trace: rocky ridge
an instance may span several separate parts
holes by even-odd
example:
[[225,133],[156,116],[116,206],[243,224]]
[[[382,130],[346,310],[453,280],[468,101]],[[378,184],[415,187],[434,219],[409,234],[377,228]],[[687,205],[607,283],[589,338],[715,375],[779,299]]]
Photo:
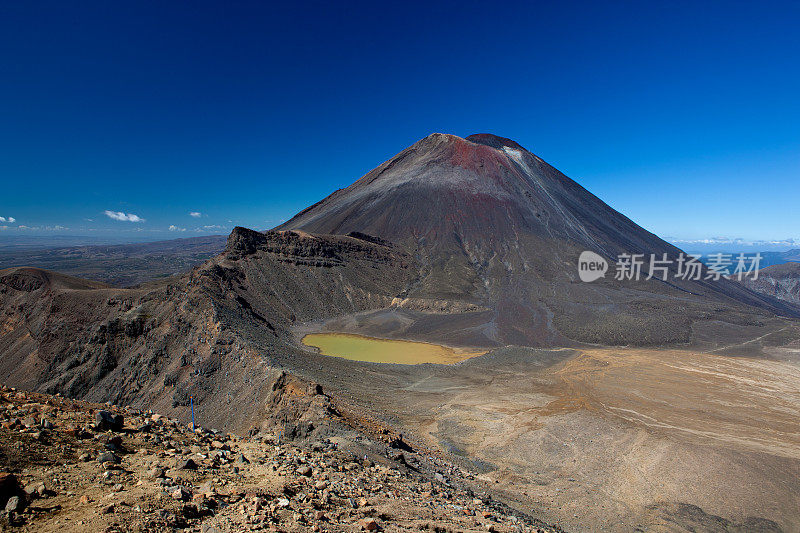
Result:
[[[0,451],[6,472],[0,474],[0,525],[12,531],[194,531],[208,533],[235,531],[531,531],[538,532],[559,530],[493,500],[488,489],[471,473],[421,449],[415,449],[384,427],[373,435],[355,428],[361,424],[330,411],[321,424],[335,424],[339,429],[321,438],[291,431],[279,424],[254,430],[246,438],[199,427],[194,429],[178,421],[150,412],[0,388]],[[316,384],[306,384],[305,393],[286,391],[303,385],[286,376],[275,383],[276,406],[284,394],[329,400]]]

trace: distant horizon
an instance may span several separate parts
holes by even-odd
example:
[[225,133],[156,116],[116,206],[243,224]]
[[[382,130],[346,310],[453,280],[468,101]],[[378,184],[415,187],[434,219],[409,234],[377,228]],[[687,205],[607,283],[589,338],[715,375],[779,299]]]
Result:
[[[234,226],[228,231],[216,233],[168,235],[140,232],[134,232],[128,236],[114,235],[48,234],[0,233],[0,249],[12,247],[20,249],[39,248],[48,248],[136,244],[206,237],[227,237]],[[800,249],[800,242],[788,240],[755,240],[715,238],[695,240],[674,239],[658,236],[689,254],[732,253],[779,252]],[[266,231],[273,228],[248,228],[260,231]]]

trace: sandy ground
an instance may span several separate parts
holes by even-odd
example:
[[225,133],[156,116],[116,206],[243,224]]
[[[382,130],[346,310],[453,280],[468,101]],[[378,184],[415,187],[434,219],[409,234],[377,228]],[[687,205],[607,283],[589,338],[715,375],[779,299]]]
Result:
[[340,373],[337,380],[354,399],[384,412],[391,421],[413,435],[443,449],[494,484],[506,500],[527,511],[533,511],[570,531],[630,531],[634,529],[676,531],[780,530],[800,532],[800,365],[791,351],[782,350],[780,359],[730,357],[687,350],[636,349],[542,350],[507,348],[451,366],[351,364],[358,386]]

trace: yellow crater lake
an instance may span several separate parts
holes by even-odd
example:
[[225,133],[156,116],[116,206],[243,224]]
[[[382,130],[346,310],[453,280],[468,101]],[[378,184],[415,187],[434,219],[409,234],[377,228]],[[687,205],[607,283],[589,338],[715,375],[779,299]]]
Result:
[[486,353],[485,351],[469,352],[465,350],[423,342],[381,339],[352,334],[334,333],[316,333],[307,335],[301,340],[304,345],[318,348],[321,354],[358,361],[403,364],[420,364],[424,363],[451,364]]

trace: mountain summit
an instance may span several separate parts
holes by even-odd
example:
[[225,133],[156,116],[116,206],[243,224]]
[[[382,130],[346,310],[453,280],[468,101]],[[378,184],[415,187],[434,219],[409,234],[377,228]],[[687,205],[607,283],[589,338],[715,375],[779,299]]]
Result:
[[613,265],[621,253],[677,257],[681,251],[633,222],[512,139],[484,133],[463,138],[438,132],[425,137],[354,182],[296,215],[277,229],[324,234],[366,233],[403,246],[419,260],[420,276],[416,284],[403,293],[402,297],[462,304],[466,302],[486,308],[486,320],[465,329],[460,319],[449,334],[471,342],[537,344],[563,343],[571,340],[606,343],[625,342],[650,343],[689,342],[692,315],[704,316],[710,301],[725,302],[735,308],[743,304],[786,315],[797,311],[726,281],[645,281],[621,283],[607,279],[591,285],[577,281],[577,258],[584,249],[600,254]]
[[475,134],[464,139],[454,135],[435,133],[419,141],[364,176],[346,189],[340,190],[300,213],[281,227],[324,233],[367,232],[390,240],[419,242],[423,241],[460,240],[493,248],[500,242],[516,239],[522,234],[545,239],[564,240],[610,254],[622,249],[658,251],[675,249],[646,232],[602,202],[596,197],[512,140],[489,134]]

